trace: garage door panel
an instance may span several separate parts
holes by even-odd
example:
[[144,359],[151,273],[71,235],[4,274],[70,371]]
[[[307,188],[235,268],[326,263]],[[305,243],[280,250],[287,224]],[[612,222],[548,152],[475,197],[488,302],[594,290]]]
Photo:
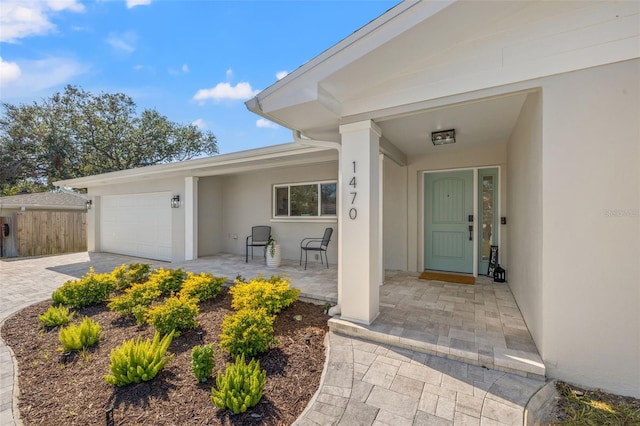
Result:
[[169,203],[171,192],[157,193],[133,194],[103,197],[101,210],[101,247],[103,251],[154,259],[170,261],[172,256],[171,241],[171,209]]

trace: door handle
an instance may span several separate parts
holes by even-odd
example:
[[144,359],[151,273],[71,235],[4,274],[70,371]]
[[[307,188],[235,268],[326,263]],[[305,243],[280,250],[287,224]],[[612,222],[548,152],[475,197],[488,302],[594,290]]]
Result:
[[472,234],[473,236],[473,225],[469,225],[468,227],[469,233],[469,241],[472,241],[473,239]]

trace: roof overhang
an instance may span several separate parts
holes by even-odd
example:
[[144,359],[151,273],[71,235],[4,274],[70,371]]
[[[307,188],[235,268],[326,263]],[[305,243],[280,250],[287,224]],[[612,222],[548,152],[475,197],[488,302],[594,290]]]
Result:
[[640,3],[609,0],[599,2],[485,1],[404,1],[261,92],[245,103],[250,111],[313,139],[340,142],[339,125],[369,119],[380,123],[392,115],[420,113],[427,111],[434,103],[441,105],[452,104],[449,99],[521,83],[559,74],[640,57]]
[[193,176],[199,177],[243,173],[278,167],[287,167],[305,164],[336,161],[338,157],[336,150],[319,147],[305,146],[298,143],[287,143],[277,145],[179,162],[156,165],[54,182],[57,187],[80,188],[86,188],[133,182],[144,180]]

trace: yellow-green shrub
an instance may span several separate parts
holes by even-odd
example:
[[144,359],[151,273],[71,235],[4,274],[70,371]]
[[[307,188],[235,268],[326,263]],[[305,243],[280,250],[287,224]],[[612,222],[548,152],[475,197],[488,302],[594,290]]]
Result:
[[124,294],[120,296],[112,298],[108,305],[110,310],[126,315],[134,315],[139,323],[143,322],[142,314],[154,301],[160,297],[162,293],[156,281],[150,281],[144,283],[136,284],[125,290]]
[[54,327],[62,325],[66,325],[74,316],[74,312],[71,312],[69,308],[64,306],[50,306],[46,312],[39,316],[39,319],[44,326],[49,327]]
[[224,376],[220,371],[217,376],[216,381],[217,389],[212,388],[212,393],[211,400],[217,407],[223,409],[228,408],[235,414],[246,412],[248,408],[255,406],[263,396],[263,391],[266,380],[266,370],[260,370],[260,362],[254,359],[247,365],[244,356],[238,356],[234,364],[227,364]]
[[180,335],[179,330],[195,328],[197,324],[196,318],[198,314],[199,310],[197,303],[194,299],[182,298],[174,296],[166,299],[164,304],[155,306],[148,309],[145,314],[146,321],[153,325],[157,331],[164,335],[174,331],[176,336]]
[[180,268],[176,269],[166,268],[168,269],[159,268],[152,271],[149,275],[149,282],[153,282],[157,284],[163,295],[167,296],[176,293],[180,292],[185,276],[185,272]]
[[87,316],[85,319],[78,325],[72,324],[60,330],[59,335],[59,340],[62,345],[61,351],[81,350],[94,345],[99,341],[100,325]]
[[124,264],[117,267],[110,273],[115,280],[117,289],[123,290],[132,286],[133,284],[145,282],[148,278],[151,265],[142,263],[131,263],[127,265]]
[[79,280],[69,280],[51,294],[54,302],[78,308],[102,303],[106,301],[114,290],[116,286],[115,279],[109,274],[96,274],[92,266],[88,273]]
[[214,350],[213,344],[206,344],[193,347],[191,355],[192,355],[191,364],[192,371],[199,382],[206,382],[207,378],[211,376],[213,369],[215,365],[214,356],[215,351]]
[[232,296],[232,307],[237,310],[265,308],[268,314],[277,314],[297,300],[300,290],[296,288],[290,288],[288,280],[279,276],[273,276],[267,280],[260,276],[258,276],[247,282],[236,281],[234,286],[229,289]]
[[187,272],[187,276],[182,285],[180,292],[180,297],[194,298],[199,302],[214,298],[217,296],[222,286],[226,281],[226,277],[215,277],[210,273],[201,273],[197,275],[191,272]]
[[134,341],[133,339],[124,342],[119,346],[111,350],[110,358],[111,362],[109,367],[111,374],[104,376],[106,382],[112,384],[119,386],[123,386],[133,383],[138,383],[153,379],[164,366],[173,358],[173,354],[166,356],[168,348],[172,341],[173,333],[169,333],[161,339],[160,333],[156,332],[152,341],[148,340],[143,340],[140,336]]
[[222,327],[222,331],[220,335],[220,347],[226,349],[234,356],[242,354],[249,356],[253,356],[269,349],[269,345],[275,342],[273,335],[273,324],[275,317],[268,314],[264,307],[256,310],[243,309],[232,315],[227,315],[223,320]]

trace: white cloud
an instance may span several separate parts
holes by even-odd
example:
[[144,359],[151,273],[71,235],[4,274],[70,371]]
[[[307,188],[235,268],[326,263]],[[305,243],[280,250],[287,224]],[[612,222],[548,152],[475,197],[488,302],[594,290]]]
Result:
[[229,99],[236,100],[241,100],[248,99],[256,95],[260,91],[252,89],[250,83],[245,82],[241,82],[233,86],[231,84],[224,82],[226,83],[218,83],[215,87],[208,89],[201,89],[197,91],[193,98],[193,99],[202,103],[208,99],[219,100]]
[[7,85],[10,82],[16,80],[20,77],[21,73],[20,67],[15,62],[11,62],[5,61],[0,56],[0,87]]
[[286,76],[288,75],[288,71],[280,71],[276,73],[276,76],[279,81],[280,80]]
[[180,69],[169,68],[167,72],[171,75],[179,75],[190,72],[189,71],[189,68],[187,64],[183,64],[180,68]]
[[48,34],[57,28],[50,20],[53,14],[64,11],[81,12],[85,11],[84,6],[76,0],[4,0],[0,8],[0,27],[2,27],[0,34],[0,41],[5,42],[16,42],[20,39],[28,36]]
[[203,130],[207,128],[208,127],[206,122],[203,119],[199,118],[194,121],[191,124],[195,126],[199,129]]
[[110,33],[106,40],[108,44],[112,47],[117,50],[128,54],[133,53],[136,49],[135,44],[138,38],[136,33],[131,31],[123,33]]
[[231,69],[227,69],[226,74],[227,79],[231,79],[233,76],[233,70]]
[[[87,72],[89,67],[74,60],[60,57],[49,57],[44,59],[38,60],[19,61],[15,64],[20,68],[20,75],[2,90],[3,98],[26,98],[40,94],[41,91],[71,83],[77,76]],[[4,80],[4,65],[8,63],[3,63],[3,82]]]
[[76,0],[47,0],[46,3],[53,11],[57,11],[68,10],[75,12],[84,12],[85,8],[83,4],[80,3]]
[[256,126],[259,128],[263,128],[276,129],[280,127],[280,126],[273,122],[269,120],[262,118],[261,118],[256,121]]
[[149,5],[151,4],[151,0],[127,0],[126,3],[127,8],[131,9],[132,8],[138,6],[144,6]]

